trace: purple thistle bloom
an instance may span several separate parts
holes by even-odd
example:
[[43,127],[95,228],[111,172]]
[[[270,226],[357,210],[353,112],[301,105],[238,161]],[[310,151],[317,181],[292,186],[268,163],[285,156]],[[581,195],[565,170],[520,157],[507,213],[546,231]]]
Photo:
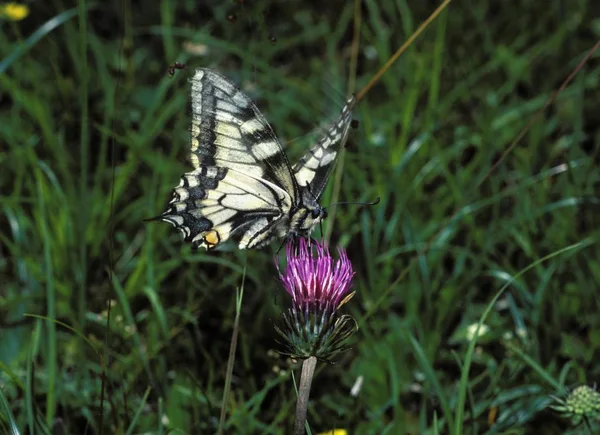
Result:
[[313,356],[326,361],[336,354],[345,349],[343,343],[356,329],[356,323],[351,316],[337,314],[338,309],[352,297],[354,293],[349,293],[354,273],[351,263],[343,249],[338,249],[339,259],[331,257],[328,247],[323,243],[310,244],[303,238],[296,243],[289,243],[286,248],[287,265],[283,273],[275,259],[279,276],[286,290],[292,299],[292,307],[283,315],[284,329],[276,328],[286,341],[291,355],[297,358],[306,358]]
[[351,281],[354,274],[351,263],[343,249],[338,249],[339,257],[337,261],[332,258],[326,245],[318,242],[315,245],[316,257],[313,256],[313,249],[305,239],[301,239],[297,245],[289,243],[286,248],[287,266],[284,273],[277,266],[280,278],[286,290],[292,298],[294,307],[300,308],[313,303],[332,306],[336,310],[351,287]]

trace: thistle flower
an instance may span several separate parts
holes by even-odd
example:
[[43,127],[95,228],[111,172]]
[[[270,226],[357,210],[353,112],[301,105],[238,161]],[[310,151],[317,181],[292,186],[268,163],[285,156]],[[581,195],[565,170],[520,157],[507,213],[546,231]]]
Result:
[[275,257],[276,264],[281,281],[292,300],[292,307],[282,315],[284,325],[281,329],[276,327],[277,331],[284,339],[289,351],[289,355],[295,358],[304,359],[313,356],[321,360],[329,362],[333,356],[346,349],[343,342],[357,330],[356,322],[350,315],[340,315],[338,311],[355,293],[349,293],[354,273],[351,263],[343,249],[338,250],[339,256],[337,260],[332,257],[326,244],[317,242],[312,244],[301,238],[297,244],[288,244],[286,248],[287,266],[282,272]]

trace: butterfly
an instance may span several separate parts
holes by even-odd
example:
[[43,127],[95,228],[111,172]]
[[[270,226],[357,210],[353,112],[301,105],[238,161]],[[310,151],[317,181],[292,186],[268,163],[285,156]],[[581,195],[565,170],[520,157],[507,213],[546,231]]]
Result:
[[150,220],[160,220],[169,223],[182,232],[186,241],[191,242],[193,248],[213,249],[230,239],[238,241],[239,249],[260,248],[279,238],[309,237],[313,229],[328,214],[319,201],[333,169],[340,146],[346,141],[352,120],[351,111],[355,103],[354,95],[348,99],[339,117],[328,129],[323,137],[292,167],[272,128],[250,98],[225,77],[209,69],[197,68],[191,80],[191,160],[194,170],[183,175],[165,212]]

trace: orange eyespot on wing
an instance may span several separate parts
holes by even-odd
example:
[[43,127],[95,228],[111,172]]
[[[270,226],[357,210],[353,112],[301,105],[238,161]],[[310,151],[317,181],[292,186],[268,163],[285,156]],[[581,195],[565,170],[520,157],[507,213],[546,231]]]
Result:
[[221,242],[221,238],[217,230],[212,230],[207,232],[204,236],[203,240],[207,247],[207,249],[210,249],[215,247]]

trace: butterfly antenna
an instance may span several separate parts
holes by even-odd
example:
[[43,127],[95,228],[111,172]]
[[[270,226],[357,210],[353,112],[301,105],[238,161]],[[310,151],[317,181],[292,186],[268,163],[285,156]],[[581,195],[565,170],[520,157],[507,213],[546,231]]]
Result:
[[372,206],[377,205],[380,201],[380,197],[377,197],[375,201],[371,202],[340,202],[332,204],[329,205],[328,208],[335,206],[342,205],[353,205]]
[[285,238],[280,245],[276,252],[276,255],[280,255],[279,254],[281,250],[288,240],[289,239]]
[[144,222],[148,222],[159,221],[164,217],[161,215],[153,217],[149,218],[146,218],[142,220]]

